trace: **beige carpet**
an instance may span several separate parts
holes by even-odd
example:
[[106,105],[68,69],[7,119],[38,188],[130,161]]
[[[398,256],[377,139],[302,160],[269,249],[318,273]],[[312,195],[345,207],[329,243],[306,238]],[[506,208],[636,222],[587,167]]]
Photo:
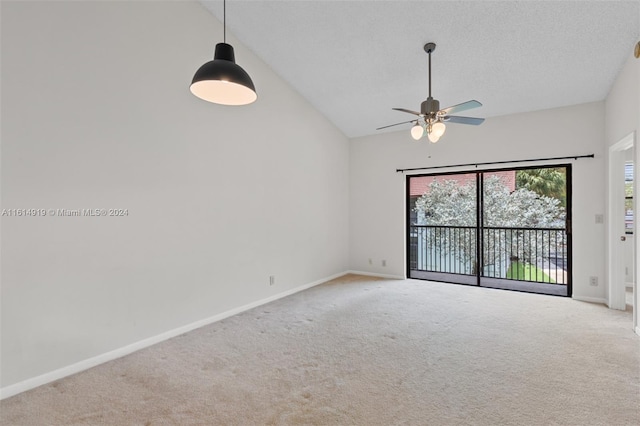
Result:
[[564,298],[411,280],[397,281],[348,276],[211,325],[93,369],[0,402],[0,420],[3,425],[463,425],[640,425],[640,338],[631,331],[631,312],[609,310],[605,307]]

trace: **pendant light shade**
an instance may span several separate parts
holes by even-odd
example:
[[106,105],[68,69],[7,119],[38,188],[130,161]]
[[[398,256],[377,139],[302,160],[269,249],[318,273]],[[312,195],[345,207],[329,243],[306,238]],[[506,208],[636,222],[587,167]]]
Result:
[[224,105],[246,105],[255,101],[257,96],[253,82],[247,72],[241,67],[235,63],[234,49],[231,45],[224,43],[218,43],[215,50],[214,59],[201,66],[196,72],[193,78],[190,90],[194,95],[206,101]]
[[235,56],[233,47],[226,43],[226,0],[223,0],[223,43],[218,43],[215,48],[214,59],[201,66],[196,72],[191,83],[190,90],[195,96],[209,102],[225,105],[244,105],[252,103],[256,100],[257,96],[253,82],[247,72],[241,67],[235,63]]

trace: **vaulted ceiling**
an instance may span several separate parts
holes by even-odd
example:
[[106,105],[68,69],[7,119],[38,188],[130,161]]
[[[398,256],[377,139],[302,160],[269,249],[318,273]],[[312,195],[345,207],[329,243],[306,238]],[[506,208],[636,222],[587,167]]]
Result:
[[[227,5],[227,28],[349,137],[356,137],[375,133],[377,127],[412,119],[407,115],[390,109],[397,106],[418,111],[428,92],[427,55],[422,48],[427,41],[438,45],[432,56],[432,91],[443,107],[476,98],[484,106],[461,115],[489,117],[603,100],[636,42],[640,40],[640,1],[344,1],[228,0]],[[223,1],[201,1],[221,22],[223,17]],[[402,125],[388,130],[402,130]]]

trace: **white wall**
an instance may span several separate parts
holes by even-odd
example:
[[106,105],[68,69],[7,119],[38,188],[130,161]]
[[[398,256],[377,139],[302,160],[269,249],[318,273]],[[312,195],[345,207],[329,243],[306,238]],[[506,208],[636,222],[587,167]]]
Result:
[[637,129],[640,122],[640,59],[636,59],[633,55],[633,46],[630,46],[629,52],[629,56],[612,87],[605,101],[605,112],[606,124],[605,129],[607,146],[611,146],[622,139],[629,134]]
[[[411,139],[408,128],[401,131],[354,139],[351,143],[350,168],[350,255],[351,269],[355,270],[401,276],[405,276],[405,215],[404,208],[406,175],[395,172],[396,168],[439,166],[469,163],[591,154],[596,158],[573,161],[573,294],[577,298],[604,302],[605,290],[603,286],[589,286],[589,276],[597,276],[601,284],[604,279],[604,224],[595,224],[595,214],[604,214],[604,104],[599,102],[549,110],[491,118],[480,126],[449,125],[445,134],[436,145],[424,140],[416,142]],[[387,259],[387,268],[380,266],[380,259]],[[368,264],[368,258],[373,258],[373,265]],[[482,108],[473,112],[482,115]]]
[[[635,165],[640,165],[640,147],[638,146],[640,129],[640,59],[633,57],[633,46],[629,46],[629,56],[612,87],[605,101],[606,146],[610,147],[635,131]],[[635,295],[634,327],[639,335],[640,329],[638,327],[638,307],[640,307],[640,292],[636,290]],[[636,265],[640,265],[640,251],[638,245],[639,241],[636,237],[634,241],[635,247]],[[635,185],[636,197],[636,203],[638,198],[638,185]],[[636,222],[636,233],[638,232],[637,221]],[[638,175],[636,170],[636,180]]]
[[[215,43],[221,41],[222,25],[196,2],[2,2],[2,176],[2,209],[39,208],[46,209],[123,208],[129,212],[127,217],[2,217],[2,345],[1,384],[3,388],[171,330],[348,270],[348,139],[258,59],[231,36],[238,63],[250,73],[259,92],[258,102],[247,107],[224,107],[203,102],[190,94],[188,87],[196,68],[212,58]],[[276,285],[269,287],[269,275],[276,275]]]

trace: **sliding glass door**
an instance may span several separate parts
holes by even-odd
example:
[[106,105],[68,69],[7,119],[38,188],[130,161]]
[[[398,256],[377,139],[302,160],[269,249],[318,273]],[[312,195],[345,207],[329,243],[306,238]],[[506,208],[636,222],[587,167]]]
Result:
[[567,296],[571,294],[570,271],[570,165],[449,174],[410,176],[407,179],[407,225],[408,277],[414,278]]

